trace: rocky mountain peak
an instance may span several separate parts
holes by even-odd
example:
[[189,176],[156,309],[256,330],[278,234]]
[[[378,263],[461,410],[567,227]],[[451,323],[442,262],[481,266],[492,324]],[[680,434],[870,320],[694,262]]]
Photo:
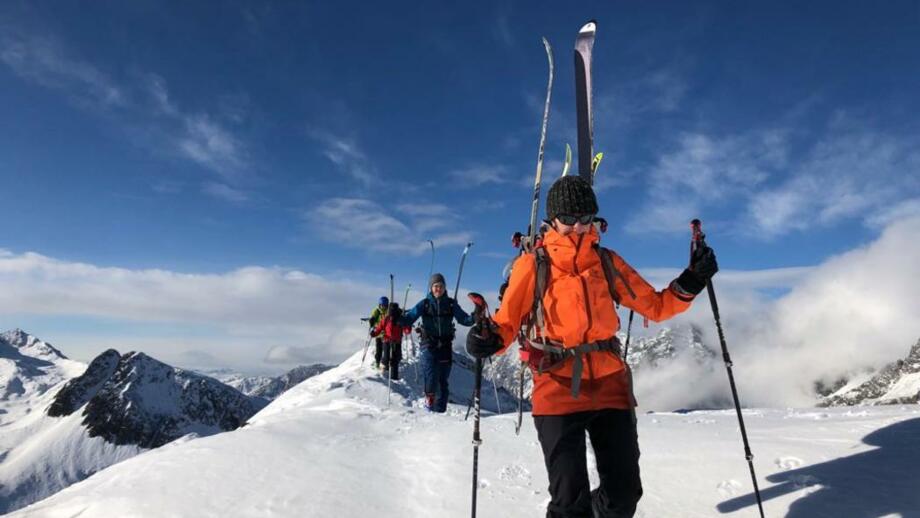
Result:
[[94,359],[83,375],[73,379],[58,393],[48,411],[51,416],[69,415],[85,405],[83,422],[91,437],[102,437],[108,442],[119,445],[132,444],[147,448],[158,447],[189,433],[204,435],[231,430],[243,425],[245,421],[268,403],[264,399],[245,396],[238,391],[211,378],[168,365],[140,352],[130,352],[121,356],[116,350],[108,350]]
[[915,404],[920,402],[920,339],[910,349],[906,357],[887,365],[867,380],[861,383],[848,383],[837,391],[824,398],[819,405],[824,406],[838,406],[866,404],[870,405],[889,404]]
[[0,333],[0,345],[5,345],[13,348],[23,355],[46,360],[67,359],[64,355],[50,344],[43,341],[19,328]]

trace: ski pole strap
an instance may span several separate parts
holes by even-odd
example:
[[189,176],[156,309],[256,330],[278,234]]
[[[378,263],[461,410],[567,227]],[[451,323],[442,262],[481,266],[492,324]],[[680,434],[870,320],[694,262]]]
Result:
[[[573,358],[572,384],[571,389],[572,397],[577,399],[580,392],[581,377],[583,372],[583,356],[590,352],[601,351],[611,351],[619,357],[621,353],[619,338],[615,336],[609,339],[578,345],[574,347],[567,348],[558,343],[549,341],[545,343],[536,341],[530,341],[529,345],[546,353],[541,359],[537,369],[539,374],[553,370],[561,366],[569,357]],[[543,365],[548,361],[552,362],[547,366]]]

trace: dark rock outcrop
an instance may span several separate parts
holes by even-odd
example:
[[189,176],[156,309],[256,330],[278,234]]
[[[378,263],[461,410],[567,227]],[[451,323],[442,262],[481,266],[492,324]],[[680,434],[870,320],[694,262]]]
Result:
[[96,394],[105,382],[112,376],[121,358],[120,354],[115,349],[109,349],[98,356],[93,360],[82,375],[72,379],[66,383],[56,395],[46,413],[52,417],[61,417],[69,415],[91,400]]

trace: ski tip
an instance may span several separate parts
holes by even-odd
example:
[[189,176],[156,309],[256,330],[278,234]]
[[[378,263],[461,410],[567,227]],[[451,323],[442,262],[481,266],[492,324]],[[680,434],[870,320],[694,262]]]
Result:
[[579,32],[580,35],[591,33],[596,33],[597,24],[596,20],[592,19],[582,26]]

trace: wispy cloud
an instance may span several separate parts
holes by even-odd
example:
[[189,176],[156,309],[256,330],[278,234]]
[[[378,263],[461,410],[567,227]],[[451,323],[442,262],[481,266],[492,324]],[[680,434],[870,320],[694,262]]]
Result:
[[748,204],[748,214],[758,232],[770,237],[781,235],[793,230],[804,230],[817,226],[825,226],[856,218],[871,226],[877,226],[880,221],[890,221],[894,216],[916,210],[916,198],[920,193],[920,138],[904,137],[866,129],[830,133],[817,143],[792,170],[787,179],[776,186],[754,194]]
[[6,27],[0,27],[0,60],[12,69],[18,76],[48,88],[66,90],[73,100],[81,103],[109,107],[124,107],[128,102],[125,92],[109,77],[87,62],[66,58],[52,39],[17,34]]
[[649,232],[675,232],[685,230],[688,221],[700,215],[701,206],[723,203],[735,197],[749,198],[771,173],[786,164],[787,154],[784,133],[777,131],[765,131],[745,136],[716,139],[702,133],[686,133],[680,137],[676,149],[659,158],[649,175],[648,202],[627,224],[627,230],[634,233]]
[[[508,176],[509,172],[507,167],[500,165],[484,165],[480,164],[471,166],[467,168],[450,171],[448,174],[457,188],[473,188],[488,184],[503,184],[509,181]],[[531,178],[531,185],[533,181]]]
[[[416,255],[427,253],[428,249],[427,239],[432,239],[437,246],[457,244],[464,244],[471,240],[471,232],[454,232],[429,235],[431,230],[445,226],[441,224],[433,225],[428,224],[428,218],[418,215],[407,222],[399,219],[380,205],[370,200],[350,198],[334,198],[325,201],[304,214],[305,221],[315,224],[321,237],[344,246],[391,253],[405,253]],[[434,218],[439,221],[451,221],[453,217],[442,214]],[[438,211],[445,211],[442,205],[435,205],[428,207]]]
[[244,191],[236,189],[223,183],[212,182],[208,182],[202,185],[202,192],[216,198],[235,203],[242,203],[250,200],[250,197],[248,193]]
[[328,131],[316,128],[308,129],[308,135],[314,140],[322,144],[322,154],[340,169],[365,187],[369,187],[379,183],[378,173],[366,154],[358,145],[354,138],[341,136]]
[[37,36],[4,26],[0,26],[0,60],[22,79],[61,93],[81,108],[107,116],[131,137],[140,139],[142,144],[156,152],[166,150],[170,154],[190,161],[222,177],[224,181],[238,183],[250,167],[246,145],[229,127],[219,122],[216,117],[202,112],[184,112],[170,96],[166,80],[157,74],[144,72],[128,74],[129,79],[115,79],[91,62],[72,55],[54,38]]
[[689,87],[687,76],[690,65],[682,59],[661,66],[653,67],[644,67],[613,77],[612,86],[607,90],[599,92],[594,101],[596,120],[612,121],[620,125],[632,124],[640,118],[650,115],[676,112],[681,109]]

